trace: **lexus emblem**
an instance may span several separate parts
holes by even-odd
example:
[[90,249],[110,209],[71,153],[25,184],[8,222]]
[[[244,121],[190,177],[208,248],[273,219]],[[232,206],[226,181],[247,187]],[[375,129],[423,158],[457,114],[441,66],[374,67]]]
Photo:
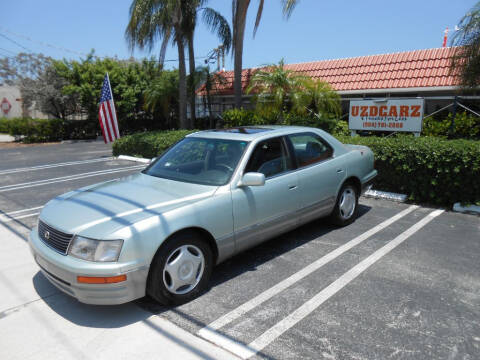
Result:
[[45,231],[44,235],[44,239],[47,240],[49,240],[50,236],[50,235],[49,231]]

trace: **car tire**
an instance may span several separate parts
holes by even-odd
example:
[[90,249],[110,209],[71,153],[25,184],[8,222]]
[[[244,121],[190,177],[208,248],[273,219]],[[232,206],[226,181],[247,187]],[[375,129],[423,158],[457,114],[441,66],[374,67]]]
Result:
[[147,283],[147,293],[155,300],[164,305],[179,305],[187,302],[197,297],[207,288],[211,274],[213,265],[213,255],[210,246],[194,232],[185,232],[173,236],[159,249],[152,262]]
[[355,221],[358,211],[358,200],[359,196],[357,188],[351,183],[347,183],[343,185],[338,194],[335,206],[330,216],[331,222],[338,226],[345,226],[350,224]]

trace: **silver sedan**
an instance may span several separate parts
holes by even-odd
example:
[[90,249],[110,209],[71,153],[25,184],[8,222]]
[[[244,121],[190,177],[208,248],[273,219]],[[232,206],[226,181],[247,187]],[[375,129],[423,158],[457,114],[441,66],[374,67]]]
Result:
[[213,266],[240,252],[319,217],[329,216],[336,225],[345,226],[356,218],[359,195],[369,186],[376,175],[373,152],[367,147],[342,144],[326,132],[315,128],[266,126],[204,131],[191,134],[173,146],[140,173],[90,186],[64,194],[48,202],[40,214],[38,226],[31,231],[29,243],[34,257],[44,275],[59,289],[85,303],[96,304],[120,304],[148,295],[164,304],[179,304],[191,300],[207,288]]

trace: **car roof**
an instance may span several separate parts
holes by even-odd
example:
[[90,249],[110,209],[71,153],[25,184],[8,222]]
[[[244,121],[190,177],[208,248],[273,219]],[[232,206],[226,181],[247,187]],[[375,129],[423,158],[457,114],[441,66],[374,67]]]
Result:
[[269,125],[263,125],[261,126],[249,126],[235,127],[223,129],[216,129],[200,131],[187,135],[189,137],[209,138],[233,140],[252,141],[261,138],[267,138],[275,136],[279,136],[299,132],[312,131],[314,128],[305,127],[291,126]]

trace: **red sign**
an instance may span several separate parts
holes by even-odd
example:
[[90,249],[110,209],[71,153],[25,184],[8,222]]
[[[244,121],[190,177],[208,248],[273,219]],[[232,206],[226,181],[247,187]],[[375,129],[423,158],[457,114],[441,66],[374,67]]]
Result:
[[4,97],[1,103],[0,102],[0,107],[4,114],[7,115],[10,110],[12,106],[11,105],[9,101]]

